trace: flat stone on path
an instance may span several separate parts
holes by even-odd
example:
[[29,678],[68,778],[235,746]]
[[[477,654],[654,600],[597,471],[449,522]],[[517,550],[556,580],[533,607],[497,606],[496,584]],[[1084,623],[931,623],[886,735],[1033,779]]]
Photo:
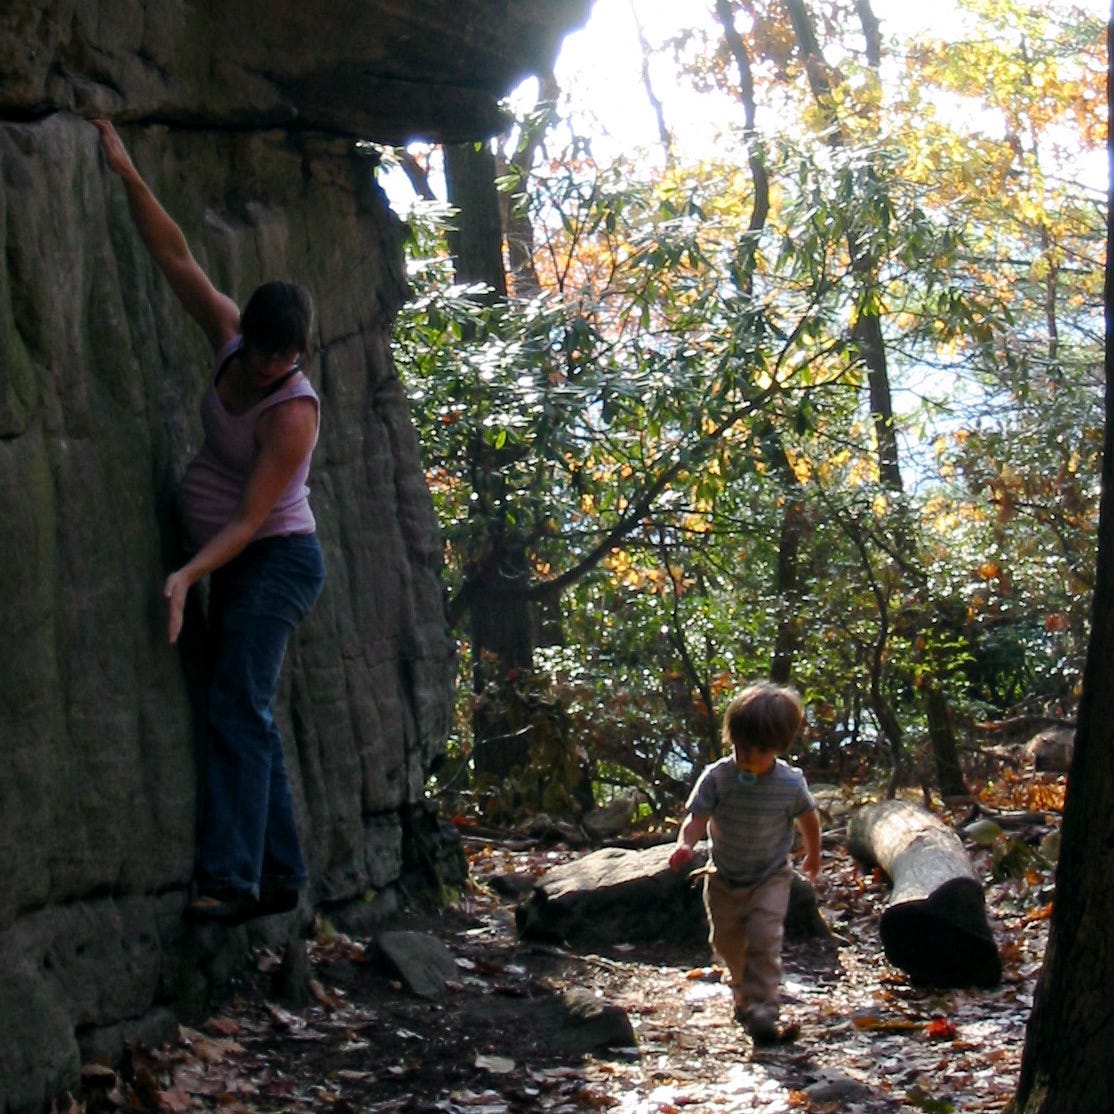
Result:
[[591,990],[583,987],[572,987],[561,996],[567,1024],[557,1039],[564,1051],[588,1053],[603,1048],[635,1047],[637,1040],[629,1016],[623,1008],[600,997]]
[[446,946],[437,938],[429,934],[412,931],[388,931],[378,935],[375,940],[379,952],[410,991],[420,997],[431,999],[439,997],[444,991],[448,982],[456,978],[459,973],[455,958]]

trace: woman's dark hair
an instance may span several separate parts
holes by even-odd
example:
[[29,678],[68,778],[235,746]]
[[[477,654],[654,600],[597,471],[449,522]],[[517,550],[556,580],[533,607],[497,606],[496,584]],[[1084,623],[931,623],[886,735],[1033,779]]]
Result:
[[262,284],[253,293],[242,311],[240,325],[242,335],[246,343],[261,353],[270,354],[289,351],[307,352],[313,320],[313,304],[308,292],[297,284],[279,281]]

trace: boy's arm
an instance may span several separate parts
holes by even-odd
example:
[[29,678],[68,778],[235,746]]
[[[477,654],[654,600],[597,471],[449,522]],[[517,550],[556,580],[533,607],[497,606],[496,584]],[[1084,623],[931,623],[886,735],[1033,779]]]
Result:
[[669,860],[670,870],[677,871],[692,861],[694,854],[694,845],[706,836],[709,818],[705,816],[699,816],[689,813],[685,818],[678,833],[677,844]]
[[797,817],[796,824],[803,838],[806,853],[802,866],[802,872],[811,880],[815,880],[821,872],[821,833],[817,809],[811,809]]

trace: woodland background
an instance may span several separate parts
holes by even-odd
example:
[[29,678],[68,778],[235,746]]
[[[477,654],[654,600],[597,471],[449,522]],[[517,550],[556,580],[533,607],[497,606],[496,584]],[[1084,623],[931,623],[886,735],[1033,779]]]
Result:
[[[976,0],[959,4],[961,31],[948,39],[887,37],[869,3],[714,2],[715,21],[659,44],[642,35],[646,92],[660,123],[657,157],[594,158],[592,136],[562,114],[562,90],[542,74],[536,104],[498,144],[400,152],[399,163],[427,203],[412,214],[414,300],[395,334],[439,515],[446,526],[451,618],[463,638],[465,675],[454,743],[436,786],[449,808],[515,819],[541,810],[582,816],[624,790],[650,823],[676,812],[694,769],[718,752],[717,708],[752,676],[789,680],[802,687],[810,712],[798,759],[816,776],[922,786],[925,800],[963,796],[987,771],[977,756],[1048,724],[1077,729],[1050,942],[1030,1023],[1014,1111],[1109,1111],[1106,1068],[1114,1040],[1103,995],[1112,975],[1095,942],[1107,932],[1114,747],[1107,698],[1114,666],[1109,639],[1113,522],[1099,502],[1111,483],[1103,251],[1109,254],[1106,59],[1102,20],[1075,5]],[[712,151],[693,159],[654,75],[659,49],[711,104],[735,103]]]
[[[960,796],[979,748],[1075,719],[1094,581],[1103,427],[1103,274],[1106,222],[1103,22],[1080,6],[985,0],[961,4],[946,38],[888,36],[868,4],[720,3],[666,42],[640,31],[646,97],[660,125],[657,146],[602,158],[614,149],[551,72],[519,91],[516,125],[490,145],[441,148],[415,144],[392,155],[422,198],[409,210],[412,300],[403,308],[395,339],[446,544],[451,616],[465,652],[454,752],[437,788],[504,819],[542,810],[578,815],[625,789],[658,818],[674,812],[694,769],[719,753],[717,711],[746,680],[765,675],[798,684],[810,707],[800,758],[837,778],[866,772]],[[675,83],[685,82],[684,117],[667,109]]]

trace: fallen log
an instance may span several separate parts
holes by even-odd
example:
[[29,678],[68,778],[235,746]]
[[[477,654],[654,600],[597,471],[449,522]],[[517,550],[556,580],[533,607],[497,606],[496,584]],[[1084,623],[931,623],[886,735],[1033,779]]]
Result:
[[854,857],[868,866],[878,865],[894,883],[890,900],[881,918],[880,936],[887,959],[908,974],[912,981],[944,987],[997,985],[1001,977],[1001,961],[987,917],[983,886],[958,836],[924,807],[896,800],[862,807],[853,814],[848,825],[848,848]]
[[[556,941],[574,947],[608,947],[620,942],[655,941],[697,945],[708,938],[699,877],[671,871],[667,865],[675,845],[671,843],[638,850],[606,847],[554,868],[538,879],[516,910],[516,926],[522,939]],[[828,939],[831,933],[818,909],[815,891],[805,879],[794,875],[785,923],[787,940]],[[699,869],[707,859],[702,844],[692,865]]]

